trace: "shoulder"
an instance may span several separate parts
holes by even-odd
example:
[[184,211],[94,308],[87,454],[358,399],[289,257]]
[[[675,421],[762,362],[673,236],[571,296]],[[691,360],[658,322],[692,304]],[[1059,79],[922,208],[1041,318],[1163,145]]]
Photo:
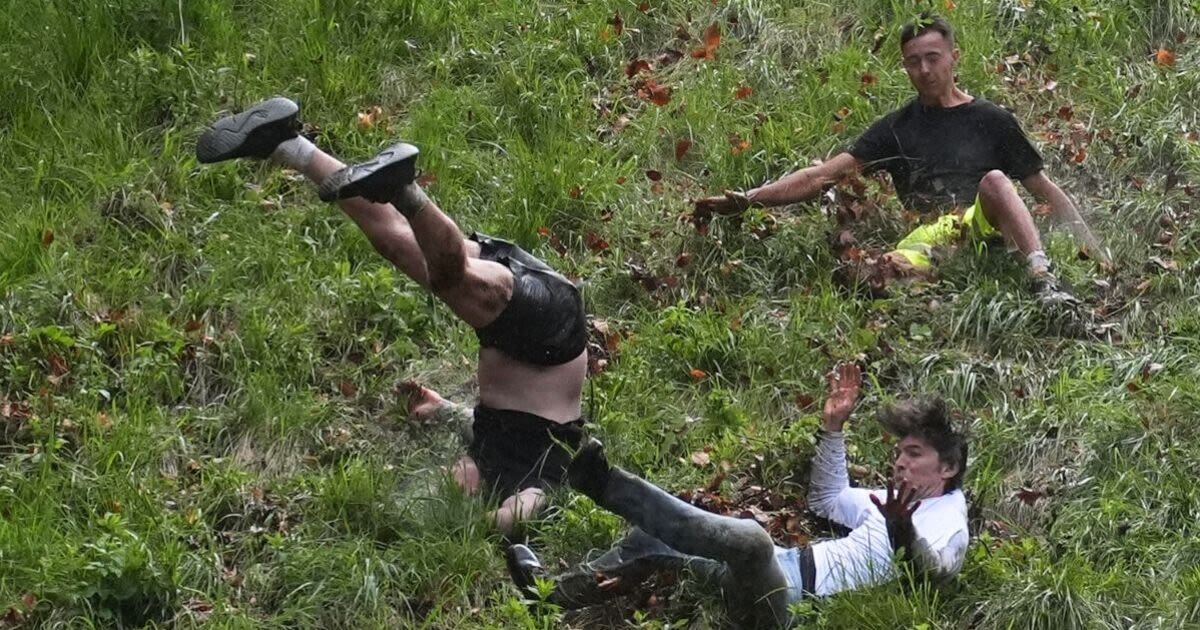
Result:
[[973,113],[979,116],[1017,123],[1016,115],[1008,109],[985,98],[981,97],[977,97],[971,105]]
[[910,119],[917,113],[917,99],[914,97],[902,105],[889,112],[880,118],[877,123],[886,121],[893,124],[902,121]]

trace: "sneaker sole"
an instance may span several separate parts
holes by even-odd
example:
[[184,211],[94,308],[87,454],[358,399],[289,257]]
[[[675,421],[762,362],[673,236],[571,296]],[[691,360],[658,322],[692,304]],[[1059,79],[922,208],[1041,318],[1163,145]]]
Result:
[[412,183],[416,176],[416,159],[419,154],[417,147],[406,143],[399,143],[379,153],[369,161],[346,167],[334,173],[325,179],[320,186],[318,192],[320,199],[326,202],[357,197],[362,197],[375,203],[389,203],[401,189]]
[[297,116],[300,107],[294,102],[284,97],[276,97],[260,103],[240,113],[222,118],[211,125],[199,138],[196,148],[197,159],[202,163],[212,163],[242,157],[267,158],[280,143],[296,136],[299,128]]

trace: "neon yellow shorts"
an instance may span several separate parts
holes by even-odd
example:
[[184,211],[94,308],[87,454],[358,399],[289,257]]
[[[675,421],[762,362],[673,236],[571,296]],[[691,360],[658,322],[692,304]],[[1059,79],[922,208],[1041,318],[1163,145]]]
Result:
[[973,239],[985,239],[999,233],[984,217],[978,196],[974,204],[960,214],[956,212],[943,215],[934,223],[918,226],[898,243],[894,252],[902,256],[914,266],[922,270],[928,269],[931,265],[930,255],[935,247],[953,245],[963,236],[968,234]]

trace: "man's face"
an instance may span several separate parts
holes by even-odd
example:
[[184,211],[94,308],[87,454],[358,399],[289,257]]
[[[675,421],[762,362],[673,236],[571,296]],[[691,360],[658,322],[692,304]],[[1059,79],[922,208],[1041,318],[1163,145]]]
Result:
[[954,72],[959,56],[958,48],[952,49],[946,38],[938,31],[930,31],[908,41],[902,48],[902,63],[914,87],[921,96],[943,94],[954,82]]
[[908,436],[899,441],[896,447],[893,465],[893,475],[897,482],[902,480],[917,490],[917,499],[939,496],[945,492],[945,483],[957,473],[956,467],[942,463],[937,451],[924,440],[918,437]]

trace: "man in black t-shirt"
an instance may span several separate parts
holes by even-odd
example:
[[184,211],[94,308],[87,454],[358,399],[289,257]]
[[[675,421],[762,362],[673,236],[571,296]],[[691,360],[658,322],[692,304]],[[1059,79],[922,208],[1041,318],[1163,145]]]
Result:
[[783,205],[813,198],[841,177],[859,171],[888,170],[902,202],[912,210],[944,212],[936,222],[920,226],[905,238],[883,260],[905,272],[923,272],[930,267],[929,254],[934,247],[952,244],[965,234],[982,239],[999,233],[1007,243],[1027,257],[1031,277],[1040,298],[1047,302],[1075,302],[1073,297],[1059,289],[1031,214],[1011,181],[1015,178],[1038,199],[1049,204],[1057,217],[1066,218],[1087,249],[1102,255],[1070,199],[1045,174],[1041,157],[1029,141],[1012,114],[985,99],[969,96],[956,85],[954,71],[961,52],[954,45],[953,27],[941,17],[927,16],[902,28],[901,45],[904,67],[918,95],[915,99],[877,121],[847,150],[820,164],[794,172],[777,181],[746,192],[729,192],[695,201],[697,216],[738,213],[751,206]]

